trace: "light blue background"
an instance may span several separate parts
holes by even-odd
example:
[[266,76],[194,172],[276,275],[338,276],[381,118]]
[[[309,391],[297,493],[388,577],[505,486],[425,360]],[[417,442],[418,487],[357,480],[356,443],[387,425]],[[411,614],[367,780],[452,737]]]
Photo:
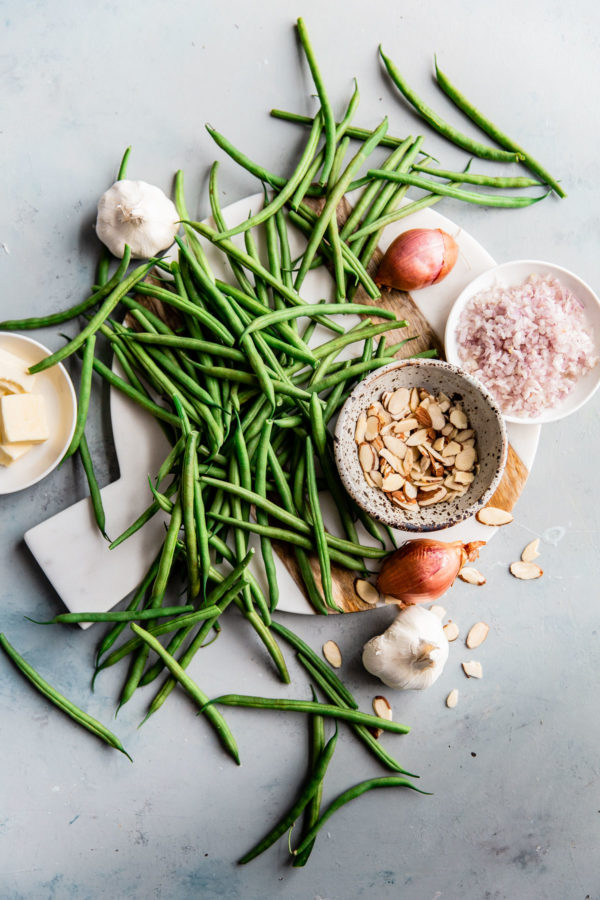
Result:
[[[467,652],[457,641],[441,679],[423,695],[388,691],[397,718],[414,726],[410,736],[385,740],[433,797],[398,792],[372,793],[339,813],[322,832],[306,870],[289,868],[285,840],[244,869],[234,863],[285,809],[305,772],[306,725],[302,717],[230,709],[228,717],[239,740],[243,764],[238,770],[223,753],[186,698],[178,693],[139,731],[147,697],[133,698],[113,726],[136,761],[132,765],[45,704],[0,658],[0,897],[4,900],[127,898],[275,898],[337,900],[365,897],[417,900],[581,900],[600,897],[598,761],[598,409],[598,398],[572,418],[543,429],[538,457],[513,525],[499,533],[481,557],[485,588],[457,584],[443,602],[464,631],[480,618],[492,625],[489,639],[475,655],[485,668],[482,682],[466,681],[459,668]],[[1,151],[0,257],[2,317],[51,312],[83,298],[92,280],[97,250],[92,228],[97,197],[113,179],[123,148],[133,143],[130,175],[169,188],[175,169],[184,168],[192,212],[205,215],[207,166],[218,157],[224,204],[256,191],[257,183],[213,146],[203,127],[207,120],[271,170],[285,173],[304,137],[301,131],[267,116],[272,105],[309,113],[311,85],[291,27],[298,13],[304,16],[337,112],[343,108],[356,75],[363,96],[357,122],[372,128],[387,111],[392,133],[417,133],[421,125],[384,80],[375,52],[380,41],[420,94],[474,135],[438,94],[431,79],[433,53],[458,85],[562,179],[569,196],[517,212],[471,208],[446,200],[437,208],[473,234],[498,261],[522,258],[552,259],[599,289],[599,12],[592,2],[383,2],[223,3],[9,2],[0,3]],[[86,494],[82,473],[70,463],[30,490],[0,498],[0,628],[50,681],[109,725],[123,673],[105,672],[92,695],[88,685],[98,632],[33,626],[22,615],[44,618],[60,610],[60,603],[23,545],[23,532]],[[229,691],[306,696],[306,679],[290,659],[294,685],[283,691],[255,639],[232,612],[218,641],[198,659],[191,672],[209,695]],[[379,685],[360,668],[360,647],[394,615],[387,609],[333,620],[281,617],[315,647],[335,637],[344,654],[344,676],[366,710]],[[356,781],[382,772],[344,728],[324,791],[326,800]],[[116,478],[105,392],[96,391],[90,443],[103,485]],[[507,568],[532,537],[541,536],[543,579],[517,583]],[[427,130],[427,146],[448,168],[465,162],[462,153]],[[444,696],[456,685],[462,695],[455,711],[444,708]],[[35,335],[52,348],[62,344],[55,330]]]

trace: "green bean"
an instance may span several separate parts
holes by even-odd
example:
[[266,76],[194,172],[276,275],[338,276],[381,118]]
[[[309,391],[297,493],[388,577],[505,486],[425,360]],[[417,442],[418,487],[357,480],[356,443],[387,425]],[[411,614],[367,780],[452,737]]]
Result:
[[[350,303],[323,303],[311,305],[307,308],[296,307],[276,310],[256,318],[246,328],[244,334],[249,334],[268,327],[279,322],[301,317],[315,318],[323,314],[345,314],[368,315],[373,313],[373,306]],[[395,321],[395,328],[400,326],[394,312],[386,309],[378,309],[377,314],[382,318]]]
[[109,544],[109,549],[114,549],[142,528],[146,523],[152,519],[159,509],[159,504],[154,500],[140,515],[125,531]]
[[111,541],[106,533],[106,520],[99,486],[95,474],[92,460],[86,438],[84,433],[82,433],[78,445],[78,449],[90,492],[90,497],[95,518],[98,528],[106,540]]
[[279,210],[276,214],[275,221],[279,241],[280,253],[280,277],[288,290],[293,290],[293,279],[291,273],[292,266],[290,249],[285,216],[283,210]]
[[507,162],[518,162],[521,157],[517,152],[509,152],[482,144],[465,135],[447,123],[419,98],[407,84],[394,64],[383,52],[380,45],[379,52],[392,81],[412,106],[416,109],[429,125],[453,143],[481,158]]
[[93,333],[85,343],[83,355],[83,360],[77,408],[77,414],[75,428],[71,441],[64,455],[63,459],[69,458],[77,449],[84,431],[89,407],[93,367],[94,352],[96,337]]
[[[417,201],[412,202],[381,216],[358,229],[354,233],[347,238],[350,243],[358,241],[370,235],[377,238],[380,232],[388,225],[392,224],[399,220],[438,203],[441,199],[441,195],[437,194],[429,194]],[[380,243],[378,239],[375,243]]]
[[[309,718],[310,739],[309,758],[310,770],[313,773],[325,746],[325,733],[323,716],[314,715]],[[319,816],[322,797],[322,788],[323,784],[322,779],[315,792],[309,801],[305,809],[303,828],[303,835],[315,824]],[[295,857],[293,863],[293,867],[303,867],[307,862],[314,844],[314,840],[302,854]],[[318,700],[314,687],[311,685],[312,696],[314,701]]]
[[[183,181],[184,177],[182,169],[176,172],[174,183],[174,199],[178,214],[180,219],[189,219],[189,216],[185,200]],[[191,249],[199,263],[205,270],[210,279],[212,276],[204,250],[200,242],[191,228],[184,226],[185,235]]]
[[211,699],[209,704],[219,704],[223,705],[300,712],[308,714],[317,714],[378,728],[400,734],[405,734],[411,731],[409,727],[397,722],[355,710],[324,704],[307,701],[284,698],[266,698],[255,696],[235,694],[228,694]]
[[239,864],[246,864],[270,847],[291,827],[321,786],[329,764],[334,752],[337,741],[337,729],[315,761],[314,768],[296,800],[289,810],[267,835],[260,840],[254,847],[238,860]]
[[198,552],[197,535],[194,500],[195,496],[195,477],[194,463],[197,463],[196,448],[198,440],[198,432],[192,431],[187,438],[183,457],[181,498],[186,548],[186,555],[188,570],[188,596],[190,600],[196,597],[200,590],[200,578],[198,566]]
[[[203,366],[198,363],[197,368],[205,374],[258,388],[260,383],[255,372],[247,372],[231,368],[216,366]],[[305,390],[296,387],[292,384],[289,384],[271,377],[271,383],[275,394],[281,394],[292,397],[299,400],[306,400],[310,399],[309,395]]]
[[59,614],[50,620],[40,621],[24,616],[27,620],[39,625],[60,624],[74,624],[86,622],[94,623],[101,622],[126,622],[140,620],[146,620],[169,616],[194,610],[193,605],[173,607],[162,607],[158,609],[111,611],[102,613],[94,612],[66,613]]
[[[358,737],[379,760],[385,766],[393,771],[399,772],[410,777],[420,777],[407,771],[393,758],[369,729],[362,725],[350,723],[350,727]],[[348,705],[339,693],[316,666],[302,652],[298,652],[297,658],[323,692],[328,700],[335,705],[344,706]],[[355,703],[352,708],[357,708]]]
[[180,427],[180,423],[177,417],[162,407],[150,400],[144,395],[140,394],[137,390],[113,373],[111,369],[95,358],[93,363],[94,369],[101,377],[114,387],[119,390],[155,417],[176,427]]
[[314,825],[307,833],[293,853],[298,854],[302,853],[314,838],[320,829],[331,816],[341,807],[352,800],[373,789],[385,787],[406,787],[423,794],[429,794],[414,785],[406,779],[399,776],[385,776],[361,782],[341,794],[330,804]]
[[323,119],[326,140],[325,145],[325,157],[320,182],[321,186],[327,184],[333,163],[336,139],[336,128],[334,115],[327,95],[322,77],[313,51],[303,18],[298,18],[297,23],[298,36],[306,57],[321,105],[321,112]]
[[329,220],[335,213],[337,206],[347,189],[352,176],[377,145],[388,128],[387,117],[354,156],[337,182],[329,192],[326,202],[316,224],[303,255],[301,264],[294,283],[296,291],[300,289],[311,263],[325,233]]
[[131,760],[118,738],[101,723],[86,713],[69,700],[46,681],[40,675],[18,652],[9,642],[4,634],[0,633],[0,647],[19,671],[51,702],[78,723],[114,748],[125,754]]
[[558,182],[533,158],[519,145],[510,138],[488,119],[472,104],[466,98],[449,80],[447,76],[439,69],[436,59],[435,63],[437,83],[461,111],[501,146],[517,154],[519,158],[523,160],[524,165],[541,178],[562,198],[567,196]]
[[306,473],[306,480],[308,496],[308,505],[312,518],[314,538],[320,570],[322,587],[326,604],[332,609],[338,612],[342,611],[333,598],[333,589],[329,551],[319,502],[314,464],[314,452],[311,438],[307,435],[305,443]]
[[[268,421],[262,425],[260,440],[257,450],[255,469],[255,491],[266,497],[266,473],[268,458],[268,452],[272,429],[272,423]],[[269,591],[269,605],[271,613],[276,607],[279,597],[279,589],[272,545],[269,537],[261,536],[260,540],[262,557]],[[257,510],[256,515],[258,525],[267,525],[267,517],[263,510]]]
[[116,181],[120,181],[125,179],[129,160],[130,155],[132,150],[132,146],[128,146],[124,152],[119,168],[117,176]]
[[[311,126],[313,122],[313,117],[303,115],[277,109],[270,109],[270,115],[275,118],[297,124]],[[352,139],[364,141],[370,137],[373,131],[353,126],[348,126],[343,132]],[[381,146],[394,148],[404,143],[407,138],[399,138],[386,134],[380,141]]]
[[200,572],[202,577],[201,582],[203,595],[206,599],[206,588],[209,570],[210,570],[210,553],[208,539],[208,531],[205,516],[205,507],[201,484],[199,483],[200,471],[197,455],[195,455],[193,461],[193,501],[194,521],[197,535],[198,557]]
[[[323,190],[318,186],[313,186],[312,183],[323,163],[325,151],[321,150],[314,160],[296,191],[290,202],[292,209],[296,210],[306,194],[313,195]],[[340,123],[336,125],[335,136],[336,143],[340,141],[344,135],[353,117],[360,99],[358,85],[355,78],[354,85],[354,90],[345,113]],[[330,173],[329,181],[333,183],[335,180]],[[309,120],[309,124],[312,125],[313,120]]]
[[547,193],[537,197],[513,196],[465,191],[449,184],[434,182],[429,179],[414,175],[373,169],[368,172],[370,176],[376,178],[384,178],[391,181],[409,185],[437,194],[472,203],[478,205],[503,208],[522,208],[538,202],[546,197]]
[[131,628],[164,662],[171,673],[191,697],[200,707],[214,727],[223,746],[239,766],[240,762],[239,754],[235,740],[224,718],[218,711],[213,709],[217,715],[209,714],[210,707],[206,706],[208,699],[198,686],[186,673],[173,657],[165,651],[160,642],[144,629],[132,623]]
[[502,188],[514,188],[540,187],[544,184],[538,180],[527,177],[522,177],[496,176],[484,174],[457,172],[424,165],[414,164],[412,170],[447,179],[451,181]]
[[[224,323],[200,307],[180,297],[172,291],[159,288],[151,284],[144,283],[137,286],[136,290],[139,294],[153,297],[188,315],[210,330],[228,346],[233,346],[235,339]],[[185,251],[189,254],[189,250],[185,246]],[[201,269],[200,264],[195,264]],[[179,247],[184,248],[183,243]]]
[[153,263],[149,262],[138,267],[117,286],[109,294],[100,308],[90,320],[79,335],[59,350],[29,368],[29,373],[34,374],[46,370],[69,356],[85,343],[88,337],[96,332],[100,326],[116,307],[124,296],[145,276],[152,267]]
[[[296,170],[287,183],[279,192],[270,203],[266,204],[259,212],[245,220],[237,226],[220,232],[215,237],[216,241],[223,238],[229,238],[237,234],[244,232],[264,222],[285,205],[294,192],[306,171],[314,155],[321,134],[321,122],[316,118],[307,143],[299,162]],[[213,131],[210,126],[206,126],[211,136]]]
[[20,330],[28,330],[54,326],[70,320],[85,312],[110,295],[120,283],[126,272],[129,265],[131,252],[129,247],[125,246],[124,255],[117,269],[111,278],[87,299],[61,312],[41,317],[35,317],[19,320],[7,320],[0,323],[0,329],[5,331]]
[[381,367],[389,364],[389,358],[375,359],[354,363],[347,368],[343,368],[327,377],[323,382],[318,385],[307,389],[310,391],[317,391],[321,393],[335,386],[341,382],[354,381],[360,375],[364,373]]

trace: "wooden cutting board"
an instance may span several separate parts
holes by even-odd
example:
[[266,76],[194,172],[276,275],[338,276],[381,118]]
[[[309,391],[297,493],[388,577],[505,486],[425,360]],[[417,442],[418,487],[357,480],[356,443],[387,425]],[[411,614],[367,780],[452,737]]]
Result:
[[[389,344],[400,342],[407,337],[416,336],[414,340],[400,349],[394,358],[402,359],[428,349],[436,348],[440,358],[444,359],[444,348],[440,339],[408,293],[391,289],[385,290],[380,298],[371,299],[360,286],[354,297],[354,302],[393,311],[397,317],[408,321],[408,328],[393,330],[385,334]],[[528,476],[528,470],[513,448],[509,445],[508,456],[503,478],[488,505],[499,507],[508,511],[512,510],[523,489]],[[346,613],[371,608],[357,596],[354,587],[357,574],[332,563],[332,585],[334,600]],[[277,543],[277,552],[302,592],[306,593],[293,550],[288,544]],[[339,227],[343,225],[351,210],[351,206],[344,197],[338,208],[337,215]],[[367,269],[372,276],[377,269],[384,253],[377,248]],[[313,555],[310,560],[316,583],[321,586],[318,560]],[[317,213],[323,205],[318,201],[309,201]],[[372,314],[373,322],[385,321]]]

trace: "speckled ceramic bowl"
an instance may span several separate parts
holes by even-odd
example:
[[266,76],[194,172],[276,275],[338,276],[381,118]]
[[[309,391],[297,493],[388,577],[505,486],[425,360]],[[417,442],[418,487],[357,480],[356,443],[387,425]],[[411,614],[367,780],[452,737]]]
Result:
[[[374,372],[358,384],[341,409],[335,430],[335,453],[338,470],[345,488],[357,503],[372,517],[392,527],[415,532],[430,532],[450,527],[470,517],[489,501],[501,478],[506,461],[508,444],[503,417],[497,403],[489,392],[474,378],[453,365],[442,361],[415,359],[394,362]],[[469,490],[461,497],[410,512],[392,505],[382,490],[368,485],[359,462],[357,445],[354,438],[358,415],[386,391],[392,391],[401,388],[424,388],[434,395],[442,392],[452,399],[460,400],[469,421],[469,426],[475,430],[479,463],[479,468]]]

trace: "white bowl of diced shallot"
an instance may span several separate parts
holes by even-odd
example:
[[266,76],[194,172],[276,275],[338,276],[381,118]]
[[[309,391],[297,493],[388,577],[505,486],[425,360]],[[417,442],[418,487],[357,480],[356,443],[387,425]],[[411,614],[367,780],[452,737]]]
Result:
[[478,276],[458,296],[448,317],[445,334],[446,359],[482,381],[497,401],[507,422],[524,424],[543,424],[559,420],[581,408],[592,396],[600,385],[600,300],[594,291],[577,276],[563,267],[542,261],[518,260],[496,266]]

